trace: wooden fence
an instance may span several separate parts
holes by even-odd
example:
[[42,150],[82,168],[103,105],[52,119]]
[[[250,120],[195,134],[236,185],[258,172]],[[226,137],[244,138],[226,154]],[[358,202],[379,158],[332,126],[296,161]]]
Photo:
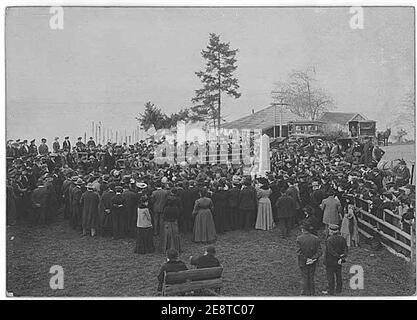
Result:
[[415,262],[416,239],[415,226],[415,218],[413,222],[403,221],[402,216],[387,209],[385,209],[381,212],[374,208],[372,208],[372,201],[366,200],[351,196],[350,199],[358,210],[356,215],[358,223],[359,232],[367,238],[374,237],[378,234],[382,244],[390,251],[405,258],[409,261]]

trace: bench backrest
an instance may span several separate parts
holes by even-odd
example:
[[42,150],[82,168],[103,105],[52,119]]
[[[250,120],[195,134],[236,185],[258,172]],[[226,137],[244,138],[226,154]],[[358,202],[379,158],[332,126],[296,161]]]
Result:
[[174,272],[165,273],[165,284],[174,284],[183,283],[187,281],[192,281],[207,280],[221,278],[223,270],[223,267],[219,267],[207,268],[196,269]]

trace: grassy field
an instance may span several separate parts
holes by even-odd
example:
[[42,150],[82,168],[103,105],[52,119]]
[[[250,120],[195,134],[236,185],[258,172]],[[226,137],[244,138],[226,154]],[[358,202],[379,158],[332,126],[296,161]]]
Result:
[[[164,256],[160,254],[139,255],[133,254],[134,240],[113,240],[105,238],[80,237],[78,233],[69,228],[60,216],[56,222],[48,226],[12,226],[7,228],[7,290],[18,296],[156,296],[156,277],[159,267],[164,262]],[[278,229],[269,232],[259,231],[244,232],[240,231],[230,232],[220,236],[216,244],[218,256],[224,267],[224,289],[221,295],[232,296],[298,296],[300,292],[300,276],[296,261],[295,246],[296,229],[290,239],[282,239]],[[350,252],[348,261],[344,267],[344,296],[387,296],[410,295],[415,293],[412,271],[408,263],[384,250],[375,253],[364,243],[360,248],[353,248]],[[361,265],[364,270],[364,290],[349,289],[349,269],[351,265]],[[52,265],[61,265],[64,270],[64,290],[52,290],[49,286],[50,276],[49,271]],[[189,255],[202,253],[205,246],[192,243],[188,238],[183,238],[182,243],[184,250],[180,258],[188,263]],[[320,261],[315,283],[319,293],[326,288],[325,271]]]

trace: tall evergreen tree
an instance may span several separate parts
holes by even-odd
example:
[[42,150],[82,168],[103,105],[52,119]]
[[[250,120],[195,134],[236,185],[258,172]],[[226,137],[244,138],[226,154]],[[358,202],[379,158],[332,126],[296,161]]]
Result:
[[220,36],[210,32],[209,43],[206,50],[202,50],[201,55],[206,61],[205,70],[196,72],[197,77],[201,80],[203,87],[195,91],[195,97],[191,100],[195,104],[191,109],[194,113],[207,120],[217,121],[217,127],[220,128],[221,120],[222,92],[235,98],[239,98],[242,94],[237,91],[239,89],[238,80],[233,76],[233,72],[237,69],[236,61],[237,63],[236,54],[239,49],[230,49],[230,43],[220,42]]
[[166,115],[157,107],[152,103],[149,100],[145,105],[145,109],[143,114],[140,114],[138,118],[137,116],[136,118],[139,122],[144,130],[147,130],[153,125],[156,130],[163,128],[164,128],[166,120]]

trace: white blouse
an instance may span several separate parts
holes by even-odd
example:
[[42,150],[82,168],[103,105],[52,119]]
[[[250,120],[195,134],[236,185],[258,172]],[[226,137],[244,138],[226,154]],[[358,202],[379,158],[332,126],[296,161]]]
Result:
[[148,208],[138,208],[137,211],[137,227],[142,228],[147,228],[152,227],[151,217]]

